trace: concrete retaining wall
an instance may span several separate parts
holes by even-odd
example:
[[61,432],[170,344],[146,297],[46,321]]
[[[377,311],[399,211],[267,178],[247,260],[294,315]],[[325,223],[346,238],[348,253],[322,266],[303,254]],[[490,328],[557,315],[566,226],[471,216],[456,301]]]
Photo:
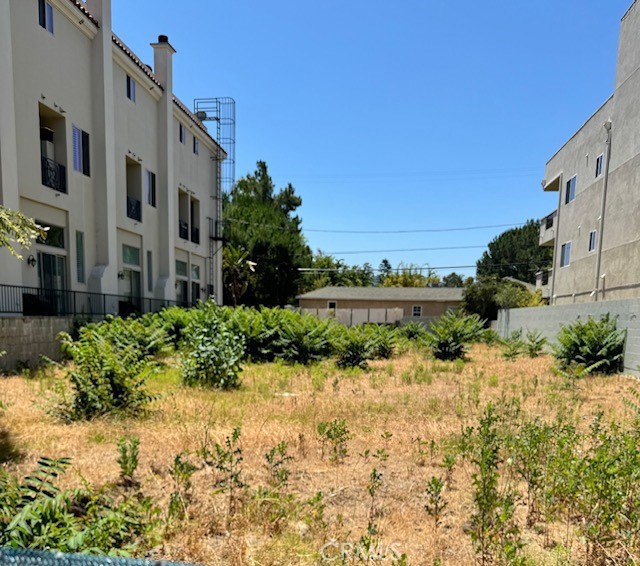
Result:
[[70,318],[43,317],[20,318],[0,318],[0,352],[5,351],[5,355],[0,358],[0,371],[10,371],[19,366],[28,365],[32,367],[38,364],[42,355],[59,361],[61,357],[59,344],[56,339],[57,334],[63,331],[70,332],[74,320]]
[[557,335],[562,325],[581,319],[590,317],[599,318],[606,313],[618,317],[617,324],[618,329],[627,329],[627,338],[625,346],[624,367],[624,372],[640,376],[640,318],[640,299],[629,299],[625,300],[607,301],[554,306],[503,310],[499,312],[496,331],[505,338],[512,332],[522,328],[524,332],[528,330],[538,330],[552,343],[556,341]]

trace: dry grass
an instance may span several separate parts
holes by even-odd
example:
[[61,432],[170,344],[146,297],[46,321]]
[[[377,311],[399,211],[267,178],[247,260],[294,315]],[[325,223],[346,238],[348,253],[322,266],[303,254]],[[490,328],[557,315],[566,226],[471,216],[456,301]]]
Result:
[[[224,495],[214,494],[212,469],[201,469],[194,475],[194,497],[187,522],[165,534],[164,542],[151,552],[154,557],[206,564],[318,564],[320,547],[331,539],[356,543],[366,532],[370,508],[367,485],[372,468],[382,471],[382,488],[375,504],[382,545],[396,544],[412,564],[432,564],[439,557],[443,564],[462,565],[475,563],[471,540],[462,528],[472,514],[469,463],[461,462],[455,467],[443,523],[437,530],[424,510],[426,482],[434,475],[443,475],[441,463],[448,442],[468,426],[475,424],[487,401],[518,396],[527,414],[553,417],[559,410],[576,415],[586,426],[597,409],[612,419],[623,420],[628,417],[623,400],[635,381],[624,377],[591,377],[578,383],[575,389],[564,388],[562,379],[553,373],[551,358],[503,360],[498,349],[475,345],[465,366],[431,361],[421,353],[410,352],[388,362],[373,362],[369,371],[340,372],[329,362],[308,368],[275,364],[249,366],[244,370],[242,390],[228,393],[188,389],[179,385],[177,371],[169,369],[151,383],[162,396],[143,420],[107,419],[66,426],[43,411],[44,398],[57,378],[12,377],[0,380],[0,399],[8,408],[0,414],[0,461],[5,468],[25,475],[41,455],[73,458],[73,470],[64,477],[67,486],[78,486],[83,479],[98,485],[118,481],[117,438],[135,434],[141,441],[138,475],[142,490],[166,510],[173,483],[167,471],[175,455],[186,450],[194,452],[209,443],[221,442],[236,425],[242,428],[243,477],[251,492],[267,483],[266,451],[284,440],[292,457],[289,490],[302,503],[321,490],[325,495],[327,529],[309,528],[303,520],[311,512],[302,505],[278,533],[271,531],[248,494],[241,512],[227,525],[227,501]],[[345,418],[351,433],[346,461],[337,465],[322,457],[316,429],[318,422]],[[534,564],[560,564],[559,557],[541,547],[537,534],[525,530],[527,553]],[[379,448],[388,451],[387,460],[372,456]]]

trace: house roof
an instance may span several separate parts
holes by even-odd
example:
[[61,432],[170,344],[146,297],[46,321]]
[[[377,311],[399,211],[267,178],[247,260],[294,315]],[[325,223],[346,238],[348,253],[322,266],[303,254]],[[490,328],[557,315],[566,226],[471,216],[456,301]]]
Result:
[[69,0],[70,3],[74,5],[94,24],[98,27],[100,27],[98,20],[90,13],[83,3],[78,0]]
[[464,288],[428,287],[415,288],[405,287],[325,287],[297,296],[298,299],[354,300],[373,301],[427,301],[440,302],[461,301]]
[[113,43],[121,49],[143,72],[149,79],[161,89],[164,90],[164,88],[156,78],[148,66],[143,63],[128,47],[123,41],[114,34],[113,35]]

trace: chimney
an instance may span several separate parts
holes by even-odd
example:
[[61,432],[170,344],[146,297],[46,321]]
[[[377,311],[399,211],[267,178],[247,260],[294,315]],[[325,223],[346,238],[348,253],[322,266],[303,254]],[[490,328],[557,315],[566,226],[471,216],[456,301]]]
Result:
[[159,35],[157,43],[150,44],[154,50],[154,62],[155,76],[168,94],[171,95],[173,91],[173,78],[172,57],[176,52],[169,42],[167,35]]
[[101,27],[105,27],[109,30],[111,30],[111,8],[112,0],[86,0],[86,10],[100,23]]

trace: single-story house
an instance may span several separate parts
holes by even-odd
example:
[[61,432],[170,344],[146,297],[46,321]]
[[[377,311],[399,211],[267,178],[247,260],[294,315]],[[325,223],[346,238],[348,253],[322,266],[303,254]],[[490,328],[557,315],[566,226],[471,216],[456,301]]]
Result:
[[461,307],[462,302],[463,288],[429,287],[418,288],[376,287],[325,287],[297,296],[300,308],[304,311],[351,310],[381,310],[401,312],[400,320],[415,319],[432,319],[440,316],[445,313],[448,309]]

